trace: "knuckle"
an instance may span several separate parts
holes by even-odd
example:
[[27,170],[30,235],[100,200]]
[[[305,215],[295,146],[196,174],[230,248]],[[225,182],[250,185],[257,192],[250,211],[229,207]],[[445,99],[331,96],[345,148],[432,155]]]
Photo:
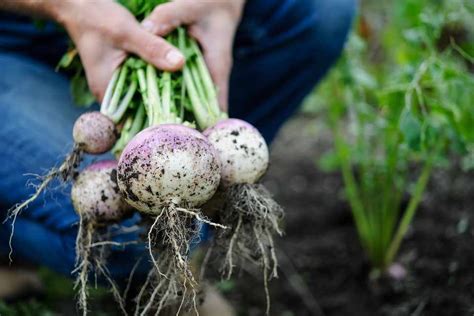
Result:
[[130,30],[129,24],[125,22],[126,20],[120,18],[116,18],[109,21],[106,26],[103,26],[106,28],[105,33],[110,37],[113,42],[118,43],[122,43],[126,41],[129,36],[129,28]]

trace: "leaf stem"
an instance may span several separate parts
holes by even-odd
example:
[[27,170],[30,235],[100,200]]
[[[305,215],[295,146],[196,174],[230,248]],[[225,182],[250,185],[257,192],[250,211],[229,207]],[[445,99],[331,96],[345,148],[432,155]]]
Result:
[[393,238],[389,248],[386,254],[385,261],[385,266],[387,266],[393,262],[394,258],[398,251],[400,247],[401,242],[406,234],[408,230],[410,224],[415,214],[422,197],[431,174],[433,162],[430,158],[425,164],[415,186],[415,190],[405,211],[399,225],[397,230]]
[[128,67],[125,63],[121,68],[118,80],[113,93],[110,103],[106,112],[110,115],[114,113],[120,100],[127,77],[128,71]]
[[122,118],[128,108],[137,89],[137,80],[133,77],[130,85],[127,92],[120,104],[117,110],[112,114],[111,115],[111,119],[115,122],[113,123],[118,123]]
[[119,74],[121,70],[121,66],[119,68],[115,70],[110,81],[109,82],[107,87],[105,93],[103,100],[101,104],[100,110],[102,114],[107,115],[107,113],[112,96],[113,93],[116,85]]

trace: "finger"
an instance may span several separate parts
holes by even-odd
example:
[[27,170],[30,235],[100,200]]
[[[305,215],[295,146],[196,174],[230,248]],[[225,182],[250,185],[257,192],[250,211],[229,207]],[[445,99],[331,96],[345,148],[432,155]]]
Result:
[[78,47],[82,62],[84,66],[87,79],[90,90],[99,102],[101,102],[108,83],[112,76],[115,69],[117,69],[126,57],[126,53],[124,51],[109,46],[97,44],[102,40],[93,36],[84,36],[83,39]]
[[203,6],[194,0],[191,1],[185,0],[177,1],[170,2],[157,6],[147,18],[142,22],[142,26],[148,31],[159,36],[164,36],[168,34],[179,26],[195,23],[203,7]]
[[108,60],[103,60],[100,64],[95,67],[94,71],[93,78],[89,78],[87,71],[86,72],[86,76],[88,79],[90,89],[93,94],[99,102],[102,102],[106,89],[115,71],[122,63],[126,58],[126,54],[122,51],[113,51],[109,56]]
[[153,65],[162,70],[169,71],[175,71],[181,69],[185,62],[184,55],[175,47],[162,38],[154,35],[142,28],[139,23],[134,23],[132,28],[126,31],[120,47],[126,51],[134,53]]

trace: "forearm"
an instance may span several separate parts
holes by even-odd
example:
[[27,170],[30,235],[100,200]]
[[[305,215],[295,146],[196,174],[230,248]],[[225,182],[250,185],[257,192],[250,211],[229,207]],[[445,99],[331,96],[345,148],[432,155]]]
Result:
[[10,0],[2,0],[0,3],[0,11],[6,11],[24,14],[51,19],[56,21],[60,23],[63,23],[67,12],[71,12],[72,6],[76,4],[82,0],[79,0]]

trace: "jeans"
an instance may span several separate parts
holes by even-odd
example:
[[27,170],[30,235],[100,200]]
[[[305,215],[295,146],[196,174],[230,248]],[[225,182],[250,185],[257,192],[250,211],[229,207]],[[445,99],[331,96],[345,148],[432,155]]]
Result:
[[[234,63],[230,83],[230,116],[244,119],[257,127],[269,143],[273,140],[279,128],[297,109],[303,99],[336,61],[342,50],[356,7],[354,0],[249,0],[245,8],[243,18],[236,34],[234,49]],[[11,206],[26,199],[33,191],[33,187],[24,185],[29,178],[24,174],[42,174],[50,167],[58,165],[72,145],[72,127],[75,120],[85,109],[74,106],[69,93],[69,82],[66,76],[54,71],[53,65],[66,47],[66,38],[52,24],[41,30],[34,28],[28,20],[0,13],[0,213],[4,215]],[[71,274],[75,259],[74,242],[77,231],[78,216],[73,211],[67,186],[45,193],[17,218],[12,242],[13,258],[47,266],[56,271],[67,275]],[[115,277],[126,277],[136,260],[146,253],[145,246],[135,245],[114,250],[110,261],[114,263],[111,270]],[[0,225],[0,256],[9,252],[8,240],[12,229],[11,220]],[[136,217],[129,220],[125,225],[132,225],[137,221]]]

